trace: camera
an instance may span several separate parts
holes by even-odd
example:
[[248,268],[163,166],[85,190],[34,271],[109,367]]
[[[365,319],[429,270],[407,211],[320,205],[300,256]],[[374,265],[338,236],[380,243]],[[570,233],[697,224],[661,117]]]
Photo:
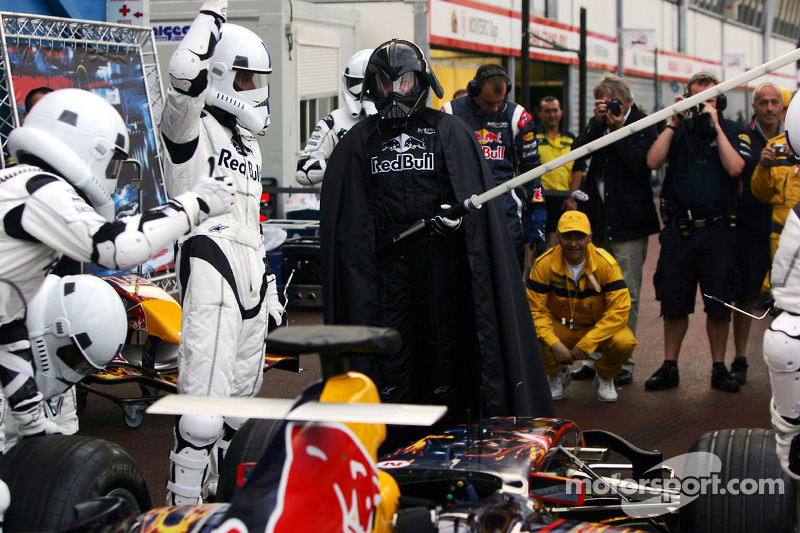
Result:
[[786,144],[779,144],[777,143],[772,145],[775,151],[776,157],[779,157],[788,155],[788,148]]
[[605,105],[607,106],[608,112],[615,116],[620,116],[622,113],[622,106],[623,104],[621,100],[615,99],[609,99],[604,101]]

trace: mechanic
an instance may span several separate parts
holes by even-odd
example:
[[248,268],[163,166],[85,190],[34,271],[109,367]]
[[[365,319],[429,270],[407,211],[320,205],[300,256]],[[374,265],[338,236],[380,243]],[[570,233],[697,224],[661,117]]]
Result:
[[[665,359],[663,365],[644,383],[647,390],[659,390],[679,385],[678,359],[689,321],[689,314],[693,313],[698,282],[703,294],[712,295],[728,303],[735,299],[736,272],[735,253],[735,204],[738,194],[739,177],[750,158],[750,140],[746,130],[723,117],[724,95],[709,98],[686,118],[687,112],[675,113],[648,153],[647,164],[654,171],[670,160],[661,194],[662,218],[664,225],[659,237],[661,248],[654,280],[656,298],[660,301],[664,324]],[[729,328],[730,309],[716,301],[705,299],[706,327],[711,349],[712,365],[711,387],[727,392],[738,392],[740,385],[730,374],[724,362]],[[691,77],[687,85],[685,97],[692,96],[718,84],[717,78],[710,73],[700,72]],[[685,96],[675,96],[675,102],[682,100]]]
[[328,159],[339,140],[357,123],[366,117],[376,112],[375,105],[363,91],[365,68],[372,52],[370,48],[358,52],[349,59],[342,76],[341,96],[346,106],[334,110],[317,124],[309,139],[297,164],[296,181],[303,186],[315,186],[322,182]]
[[528,299],[536,329],[553,400],[560,400],[571,380],[568,365],[578,360],[586,360],[591,353],[600,352],[600,357],[595,363],[596,372],[594,383],[599,401],[616,402],[618,397],[613,378],[621,372],[623,363],[629,359],[637,343],[631,330],[626,324],[631,305],[631,298],[617,261],[607,251],[592,244],[592,232],[588,216],[578,211],[567,211],[560,217],[557,229],[558,245],[539,257],[533,265],[527,284]]
[[[659,223],[653,198],[650,170],[647,166],[647,153],[657,136],[656,126],[650,126],[624,138],[592,154],[584,188],[590,199],[580,207],[588,216],[596,230],[593,243],[605,249],[617,260],[630,293],[631,307],[627,325],[636,335],[644,263],[647,256],[649,236],[659,232]],[[626,79],[607,72],[595,85],[593,91],[595,99],[594,115],[572,145],[575,149],[646,117],[634,102],[634,95]],[[614,379],[617,386],[632,383],[635,366],[632,358],[626,362],[622,371]],[[573,379],[588,379],[594,376],[594,356],[572,375]]]
[[113,106],[93,93],[76,89],[63,89],[46,94],[29,113],[22,126],[13,130],[8,137],[9,152],[19,164],[0,172],[0,218],[4,225],[0,239],[0,317],[0,381],[18,432],[23,437],[62,431],[43,414],[42,390],[37,388],[28,333],[25,323],[27,306],[63,254],[77,261],[92,261],[110,269],[127,270],[140,264],[181,236],[193,231],[209,217],[228,212],[233,201],[232,180],[224,178],[198,180],[193,190],[174,197],[164,205],[141,214],[116,221],[113,198],[119,169],[128,152],[129,140],[125,123]]
[[[754,155],[762,154],[769,140],[784,131],[781,113],[783,105],[780,89],[770,81],[758,85],[753,93],[753,119],[748,132],[751,142],[751,152],[754,156],[748,163],[741,175],[740,193],[736,210],[736,259],[738,271],[736,307],[752,315],[760,294],[769,292],[768,273],[771,263],[770,240],[772,209],[768,202],[772,199],[771,189],[768,198],[754,195],[751,182],[755,177],[754,168],[758,163]],[[746,351],[753,318],[741,313],[733,313],[732,320],[735,355],[730,368],[732,377],[741,385],[746,382],[748,367]],[[766,176],[770,174],[771,158],[766,164]],[[795,203],[785,207],[783,221],[787,212]],[[775,154],[771,148],[768,153]],[[784,157],[783,163],[789,163]]]
[[[770,407],[772,425],[775,430],[777,454],[784,472],[796,480],[800,480],[800,389],[798,376],[800,347],[797,333],[800,328],[800,266],[796,260],[800,247],[800,205],[795,205],[788,214],[772,266],[771,278],[772,294],[779,313],[765,333],[763,344],[764,358],[768,368],[772,392]],[[791,121],[791,108],[786,117]]]
[[[769,372],[772,394],[770,409],[772,425],[776,432],[776,450],[783,470],[794,479],[800,480],[800,391],[798,370],[800,370],[800,338],[797,333],[800,328],[800,266],[796,259],[800,251],[800,204],[795,204],[786,215],[772,265],[770,280],[775,306],[779,313],[764,335],[763,347],[764,357]],[[786,139],[800,139],[800,105],[793,99],[786,114]],[[799,146],[792,146],[791,151],[800,150]],[[764,162],[765,148],[759,166]],[[758,178],[753,175],[754,184]]]
[[[556,233],[559,218],[564,211],[577,209],[577,202],[574,196],[563,197],[547,195],[547,191],[567,191],[580,189],[585,167],[584,160],[580,159],[561,166],[544,174],[541,179],[545,192],[546,220],[546,246],[550,248],[558,244]],[[540,123],[536,130],[537,147],[542,165],[571,151],[575,136],[570,132],[561,128],[563,115],[559,100],[553,96],[546,96],[540,99],[539,108]]]
[[[378,368],[367,370],[378,386],[383,402],[405,402],[448,405],[450,421],[465,421],[468,408],[474,414],[551,416],[555,411],[546,387],[545,374],[537,348],[535,333],[501,207],[492,201],[458,221],[436,216],[433,233],[426,228],[406,238],[394,240],[420,220],[432,218],[442,207],[493,187],[491,173],[472,132],[460,120],[425,106],[431,88],[440,98],[443,90],[418,46],[412,42],[395,39],[378,46],[371,56],[365,76],[365,89],[375,103],[378,113],[358,123],[338,144],[328,163],[321,198],[321,239],[324,321],[328,324],[359,324],[392,327],[401,332],[402,344],[398,354],[374,361]],[[388,452],[416,436],[391,431],[384,447]]]
[[[254,135],[263,133],[269,125],[268,85],[271,63],[268,48],[256,34],[240,26],[226,23],[227,0],[207,0],[169,61],[170,85],[160,127],[165,156],[165,182],[170,196],[182,192],[211,167],[215,175],[231,176],[237,193],[233,210],[229,214],[206,221],[193,236],[180,242],[176,261],[182,301],[182,332],[178,355],[179,373],[178,393],[206,396],[255,396],[263,381],[264,347],[269,315],[280,325],[283,309],[278,297],[275,277],[269,269],[259,222],[259,203],[261,195],[261,152]],[[241,418],[185,415],[176,420],[176,444],[171,456],[171,480],[167,483],[169,504],[196,504],[215,495],[219,463],[236,430],[245,421]]]
[[[541,164],[535,137],[535,122],[523,107],[506,99],[511,89],[511,81],[502,65],[488,63],[478,68],[475,76],[467,85],[468,97],[453,99],[443,105],[442,110],[465,121],[473,131],[489,164],[496,184],[500,185],[515,177],[518,170],[521,174]],[[536,178],[502,196],[501,201],[511,235],[515,253],[521,270],[525,268],[525,244],[529,245],[533,256],[540,254],[545,250],[545,233],[546,215],[541,178]]]

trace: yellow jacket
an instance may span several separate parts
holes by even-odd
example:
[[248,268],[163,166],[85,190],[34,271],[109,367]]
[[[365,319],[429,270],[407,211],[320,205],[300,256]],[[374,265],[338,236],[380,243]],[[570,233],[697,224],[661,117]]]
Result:
[[[793,159],[788,159],[785,155],[777,158],[770,167],[765,167],[759,162],[754,171],[751,181],[751,191],[758,200],[771,203],[773,208],[772,220],[773,224],[773,230],[771,236],[771,251],[773,259],[776,252],[781,232],[791,209],[800,201],[800,165]],[[785,133],[769,140],[768,145],[781,144],[786,144]]]
[[527,294],[538,337],[549,347],[559,341],[552,328],[553,320],[562,320],[568,324],[573,320],[573,328],[589,330],[577,344],[585,353],[593,353],[599,343],[610,338],[626,325],[631,304],[630,295],[616,260],[606,251],[590,243],[587,248],[584,270],[578,281],[577,287],[567,269],[560,245],[550,249],[538,258],[531,269],[527,285]]

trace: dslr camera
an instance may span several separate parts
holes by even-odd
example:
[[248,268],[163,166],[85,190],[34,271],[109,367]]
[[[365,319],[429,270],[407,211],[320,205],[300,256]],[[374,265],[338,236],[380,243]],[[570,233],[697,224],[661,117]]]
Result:
[[772,145],[775,151],[776,157],[779,157],[788,155],[788,148],[786,144],[779,144],[777,143]]
[[622,108],[623,104],[621,100],[617,99],[608,99],[604,101],[604,102],[607,107],[609,113],[615,116],[620,116],[622,113]]

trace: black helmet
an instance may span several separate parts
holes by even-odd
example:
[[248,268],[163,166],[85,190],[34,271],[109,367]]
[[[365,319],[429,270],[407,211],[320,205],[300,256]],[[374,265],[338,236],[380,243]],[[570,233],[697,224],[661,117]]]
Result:
[[364,79],[366,91],[372,98],[379,113],[382,118],[395,119],[405,118],[424,105],[428,94],[428,88],[432,88],[437,97],[442,98],[443,89],[431,70],[420,48],[416,44],[405,40],[393,39],[375,48],[369,60]]

